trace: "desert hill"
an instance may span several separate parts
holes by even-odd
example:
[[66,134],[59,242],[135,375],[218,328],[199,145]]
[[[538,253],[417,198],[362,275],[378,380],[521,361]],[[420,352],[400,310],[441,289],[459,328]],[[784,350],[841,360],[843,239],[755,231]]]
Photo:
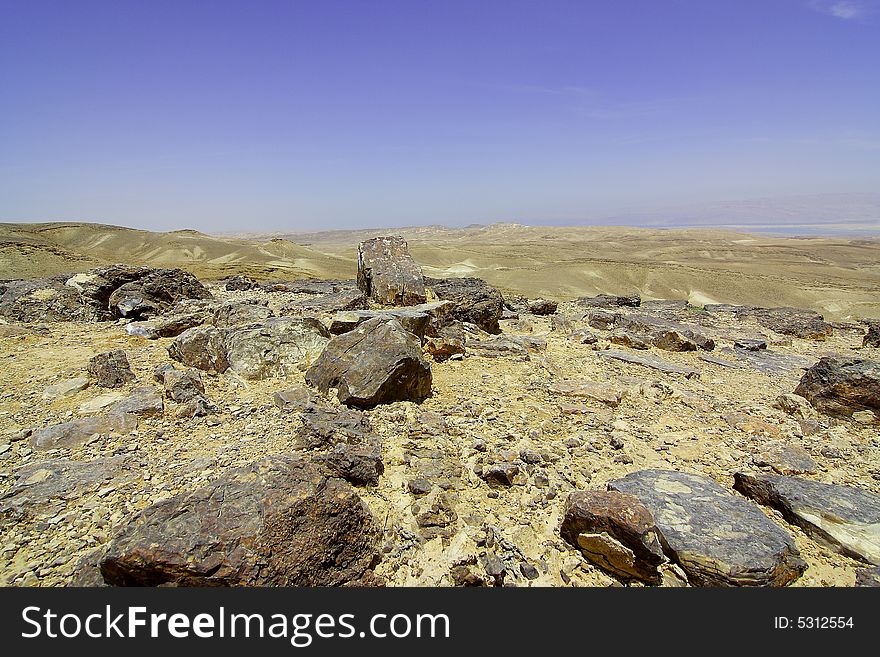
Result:
[[258,279],[352,278],[356,269],[356,245],[364,239],[390,233],[402,235],[426,275],[434,277],[479,277],[509,294],[569,300],[586,295],[639,293],[646,299],[688,299],[692,304],[723,303],[811,308],[836,321],[880,316],[880,237],[773,237],[716,229],[650,229],[627,227],[534,227],[510,223],[452,228],[433,226],[306,233],[272,233],[214,236],[187,229],[164,233],[85,223],[49,223],[45,224],[0,224],[0,278],[27,278],[88,269],[99,264],[118,263],[182,268],[208,280],[241,273]]

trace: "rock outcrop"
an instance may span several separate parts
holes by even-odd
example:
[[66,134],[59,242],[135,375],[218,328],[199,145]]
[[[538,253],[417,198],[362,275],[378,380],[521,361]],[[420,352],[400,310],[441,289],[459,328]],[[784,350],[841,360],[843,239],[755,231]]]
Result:
[[803,375],[794,393],[805,398],[818,410],[826,414],[839,417],[852,417],[853,413],[864,411],[873,412],[875,421],[880,422],[880,362],[859,358],[823,357]]
[[370,299],[380,305],[395,306],[406,306],[420,304],[426,302],[425,283],[420,268],[410,256],[406,242],[400,236],[374,238],[358,244],[358,260],[357,283],[359,289]]

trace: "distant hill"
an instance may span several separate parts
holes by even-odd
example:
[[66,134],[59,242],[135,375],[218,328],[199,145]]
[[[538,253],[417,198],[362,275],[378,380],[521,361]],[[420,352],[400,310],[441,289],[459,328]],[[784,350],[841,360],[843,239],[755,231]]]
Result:
[[87,269],[102,264],[119,262],[160,267],[182,267],[203,278],[218,278],[233,274],[241,273],[260,278],[330,278],[354,276],[356,264],[344,256],[323,254],[284,239],[252,240],[214,237],[192,230],[180,230],[163,233],[100,224],[55,222],[34,224],[0,224],[0,278],[26,278]]

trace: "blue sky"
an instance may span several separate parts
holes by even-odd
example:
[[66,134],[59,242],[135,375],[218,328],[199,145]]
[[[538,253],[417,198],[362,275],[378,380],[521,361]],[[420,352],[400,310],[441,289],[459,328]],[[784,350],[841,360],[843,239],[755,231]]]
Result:
[[475,222],[570,223],[633,210],[769,196],[880,191],[880,0],[835,0],[373,1],[86,0],[53,2],[0,0],[0,221],[83,220],[163,230],[188,227],[208,231],[348,228],[439,223],[462,225]]

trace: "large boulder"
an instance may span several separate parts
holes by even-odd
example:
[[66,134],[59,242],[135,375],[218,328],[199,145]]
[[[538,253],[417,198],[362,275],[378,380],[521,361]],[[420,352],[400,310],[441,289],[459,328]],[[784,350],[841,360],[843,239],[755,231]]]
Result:
[[805,398],[818,410],[829,415],[840,417],[850,417],[857,411],[872,411],[876,421],[880,421],[880,362],[861,358],[841,357],[823,357],[812,367],[805,372],[794,392]]
[[368,308],[367,297],[364,292],[356,288],[347,288],[339,291],[296,302],[282,308],[282,313],[288,313],[292,314],[305,312],[320,313],[328,313],[341,311],[364,310]]
[[426,302],[425,285],[421,270],[409,254],[406,241],[398,236],[371,238],[358,245],[358,261],[357,286],[366,296],[380,305],[395,306],[404,306],[420,304]]
[[305,378],[307,383],[325,392],[331,388],[337,388],[339,401],[347,405],[365,408],[396,401],[421,401],[430,395],[432,379],[430,365],[424,357],[419,339],[404,329],[397,319],[373,318],[351,331],[333,338],[315,363],[307,370]]
[[762,308],[754,309],[750,314],[756,319],[758,323],[778,333],[806,339],[823,340],[833,333],[833,328],[819,313],[806,309],[781,307],[779,308]]
[[277,317],[268,319],[260,325],[230,330],[225,336],[226,358],[232,371],[247,379],[262,379],[274,377],[284,377],[311,364],[322,353],[330,338],[329,331],[315,318]]
[[653,469],[635,472],[608,483],[609,489],[633,495],[649,510],[654,519],[665,551],[685,572],[690,583],[701,586],[784,586],[797,579],[807,568],[792,537],[786,530],[769,520],[755,504],[726,490],[707,477],[679,472]]
[[638,307],[642,304],[640,294],[634,293],[627,295],[621,296],[602,294],[592,297],[579,297],[576,302],[582,306],[592,308]]
[[880,497],[860,488],[822,483],[796,477],[767,474],[753,474],[738,472],[735,476],[735,489],[762,504],[779,510],[788,521],[803,528],[812,538],[842,554],[880,566]]
[[427,278],[426,283],[438,299],[452,302],[453,305],[445,310],[444,317],[447,324],[456,321],[471,323],[492,334],[499,334],[501,330],[498,322],[501,318],[504,310],[504,299],[500,292],[479,278],[436,279]]
[[226,336],[225,330],[210,326],[201,326],[186,330],[177,337],[168,348],[169,357],[187,366],[196,368],[210,373],[217,374],[225,372],[229,367],[225,340]]
[[110,294],[108,302],[110,311],[116,316],[137,319],[147,319],[167,312],[179,301],[186,299],[209,299],[213,296],[193,275],[181,269],[157,269],[150,271],[136,280],[124,284],[117,288]]
[[53,321],[91,321],[99,318],[99,309],[85,303],[81,294],[73,288],[65,285],[68,276],[57,276],[51,278],[7,281],[0,283],[0,316],[14,321],[30,323]]
[[275,315],[267,306],[251,303],[228,302],[221,305],[214,311],[211,324],[219,328],[224,328],[262,322]]
[[272,456],[244,467],[232,470],[202,488],[158,502],[140,512],[115,536],[99,564],[104,581],[112,585],[245,586],[332,586],[360,583],[377,558],[380,533],[371,513],[351,486],[341,479],[328,477],[315,465],[293,457]]

